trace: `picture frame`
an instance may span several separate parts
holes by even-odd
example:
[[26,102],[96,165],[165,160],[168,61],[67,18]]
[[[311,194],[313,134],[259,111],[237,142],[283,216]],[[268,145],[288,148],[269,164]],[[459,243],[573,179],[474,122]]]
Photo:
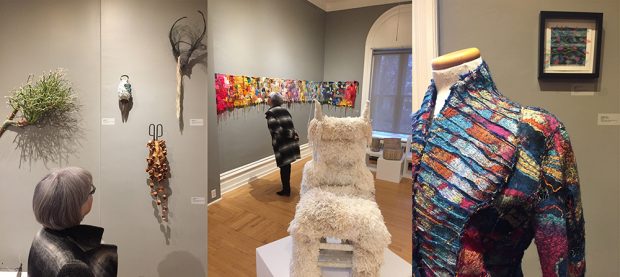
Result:
[[573,12],[540,11],[538,79],[545,79],[572,78],[594,79],[599,77],[603,13]]

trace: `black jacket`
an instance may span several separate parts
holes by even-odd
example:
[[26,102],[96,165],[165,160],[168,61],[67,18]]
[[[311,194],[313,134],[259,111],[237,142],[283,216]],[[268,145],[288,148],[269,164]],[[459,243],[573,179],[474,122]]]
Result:
[[117,246],[101,244],[101,240],[103,232],[103,228],[86,225],[79,225],[74,227],[59,231],[44,228],[39,231],[33,240],[28,259],[28,276],[33,277],[58,277],[62,276],[89,277],[102,277],[117,276]]
[[284,108],[280,106],[276,106],[270,108],[266,113],[267,124],[272,137],[272,145],[276,160],[277,166],[280,167],[288,165],[296,160],[301,158],[299,143],[298,144],[299,139],[294,127],[291,114]]

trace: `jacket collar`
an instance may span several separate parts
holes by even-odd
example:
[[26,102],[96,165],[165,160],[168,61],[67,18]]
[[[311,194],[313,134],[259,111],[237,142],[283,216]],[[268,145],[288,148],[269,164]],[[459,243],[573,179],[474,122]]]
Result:
[[54,230],[45,228],[46,231],[57,236],[64,237],[74,242],[82,251],[86,252],[101,246],[101,241],[104,229],[99,227],[88,225],[78,225],[73,227],[62,230]]
[[[478,127],[491,135],[493,139],[487,140],[483,150],[487,151],[492,155],[496,153],[501,157],[502,169],[498,169],[497,175],[505,183],[510,176],[516,162],[518,139],[517,135],[521,113],[521,106],[509,100],[498,91],[491,77],[487,64],[483,61],[476,69],[461,75],[459,79],[450,89],[450,94],[439,114],[433,119],[433,113],[437,96],[437,91],[434,81],[432,81],[424,97],[420,110],[413,115],[412,156],[414,167],[413,177],[415,182],[421,158],[425,151],[425,147],[433,120],[456,120],[451,118],[454,114],[458,114],[458,120],[467,121]],[[499,189],[502,184],[496,183],[495,189]]]
[[267,109],[266,113],[273,112],[271,111],[277,110],[282,108],[281,105],[277,105],[279,106],[273,106],[268,108],[270,109]]
[[[483,61],[475,70],[464,73],[459,76],[459,80],[450,87],[451,94],[446,101],[447,105],[451,98],[457,98],[456,100],[462,100],[474,97],[483,97],[491,102],[494,102],[502,108],[507,108],[510,113],[518,113],[520,110],[520,105],[511,101],[501,94],[496,87],[491,75],[487,64]],[[430,119],[430,115],[433,113],[436,102],[437,94],[437,89],[434,80],[431,80],[431,83],[426,92],[419,113],[425,114],[427,119]],[[476,105],[476,110],[480,111],[481,107]]]

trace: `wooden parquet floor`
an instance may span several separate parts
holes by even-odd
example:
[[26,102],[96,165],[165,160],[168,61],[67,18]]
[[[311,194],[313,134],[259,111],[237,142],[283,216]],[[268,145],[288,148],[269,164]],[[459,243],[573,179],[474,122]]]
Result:
[[[303,168],[309,158],[293,164],[291,176],[291,185],[293,193],[290,197],[282,197],[275,194],[280,188],[279,170],[262,178],[254,180],[247,185],[223,195],[222,199],[208,207],[208,277],[256,276],[255,248],[288,236],[287,228],[295,213],[295,207],[299,199],[299,192]],[[388,229],[392,236],[392,242],[389,247],[393,252],[410,263],[412,259],[411,226],[411,179],[403,179],[400,184],[376,180],[376,199],[384,217]]]

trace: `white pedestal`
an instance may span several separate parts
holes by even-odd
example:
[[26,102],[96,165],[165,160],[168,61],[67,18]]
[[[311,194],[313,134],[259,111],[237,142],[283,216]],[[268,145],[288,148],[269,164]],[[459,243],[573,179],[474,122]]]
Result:
[[378,179],[396,183],[400,183],[402,175],[403,161],[404,155],[400,160],[387,160],[382,157],[378,157],[377,165],[376,178]]
[[[292,258],[292,238],[288,236],[281,239],[260,247],[256,249],[256,263],[257,277],[290,277],[290,262]],[[387,277],[410,277],[412,274],[412,266],[407,262],[388,249],[384,253],[384,262],[380,271],[380,276]],[[322,277],[347,277],[351,276],[350,269],[323,268],[322,273]]]

